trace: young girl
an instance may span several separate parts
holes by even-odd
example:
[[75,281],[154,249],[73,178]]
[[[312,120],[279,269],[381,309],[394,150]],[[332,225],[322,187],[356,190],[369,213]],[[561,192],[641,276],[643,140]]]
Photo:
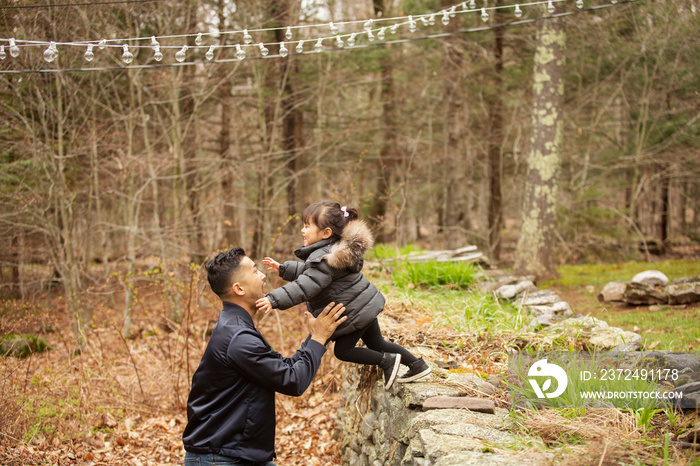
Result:
[[[256,306],[267,314],[274,308],[286,309],[306,301],[309,310],[315,317],[331,302],[342,303],[346,308],[347,320],[338,327],[330,339],[335,341],[335,356],[340,360],[362,364],[380,366],[384,372],[384,386],[387,391],[396,380],[400,383],[410,382],[429,374],[431,370],[422,358],[418,358],[399,345],[383,339],[376,316],[384,309],[385,299],[376,287],[361,273],[364,253],[373,246],[373,237],[365,223],[358,219],[357,210],[340,205],[334,202],[326,201],[311,205],[305,209],[302,215],[303,226],[302,230],[303,246],[295,251],[295,255],[304,262],[290,261],[280,264],[267,256],[263,262],[269,269],[277,271],[281,278],[291,282],[269,293],[256,302]],[[400,363],[409,367],[407,373],[396,379]],[[361,338],[367,347],[355,347]]]

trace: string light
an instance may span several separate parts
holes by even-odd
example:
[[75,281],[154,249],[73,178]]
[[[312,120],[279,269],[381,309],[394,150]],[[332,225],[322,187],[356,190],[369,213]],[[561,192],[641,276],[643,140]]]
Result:
[[86,52],[84,54],[84,58],[86,61],[91,62],[94,58],[94,54],[93,50],[94,44],[89,44],[88,43]]
[[15,40],[16,39],[12,38],[10,39],[9,40],[9,50],[11,57],[15,58],[19,56],[20,51],[18,46],[16,45]]
[[291,40],[293,36],[292,34],[291,27],[287,27],[287,29],[285,35],[285,36],[287,40]]
[[483,22],[487,22],[489,19],[489,14],[484,7],[483,9],[482,7],[481,14],[481,19]]
[[183,47],[175,54],[175,58],[178,62],[182,63],[186,58],[186,52],[188,48],[188,46],[187,45],[183,45]]
[[5,51],[4,45],[0,45],[0,58],[1,60],[5,60],[7,56],[6,52]]
[[251,35],[250,35],[247,30],[248,29],[244,30],[244,35],[243,40],[246,45],[252,43],[253,39]]
[[50,63],[54,61],[57,57],[58,56],[58,52],[56,47],[56,43],[52,41],[44,52],[43,54],[44,60]]
[[[292,29],[328,28],[335,38],[335,49],[342,49],[347,42],[348,47],[356,47],[357,32],[341,33],[338,25],[350,26],[362,23],[370,43],[377,38],[384,43],[397,43],[428,38],[445,37],[439,33],[412,39],[401,39],[385,42],[387,26],[392,34],[396,34],[402,25],[408,25],[411,32],[415,32],[417,28],[416,18],[426,25],[434,24],[436,15],[440,15],[443,25],[448,25],[450,18],[458,13],[481,11],[481,16],[484,21],[490,19],[489,11],[501,8],[511,8],[515,17],[520,18],[523,14],[521,7],[536,5],[547,5],[548,10],[554,8],[554,3],[568,0],[539,0],[529,3],[503,6],[476,8],[474,0],[424,15],[389,18],[382,18],[310,25],[286,26],[285,37],[292,37]],[[127,64],[131,63],[134,57],[126,43],[132,43],[131,47],[145,47],[137,43],[149,38],[136,37],[125,39],[103,39],[96,43],[99,49],[118,46],[123,48],[122,60]],[[96,42],[65,42],[49,44],[45,51],[45,59],[55,60],[58,55],[57,46],[79,46],[88,48],[84,54],[85,61],[94,60],[93,48]],[[16,58],[20,53],[20,46],[29,47],[40,45],[47,45],[47,41],[38,41],[7,39],[0,38],[0,59],[5,51],[5,46],[9,44],[10,55]],[[182,38],[195,37],[194,43],[198,45],[204,44],[204,33],[200,32],[193,34],[162,36],[150,36],[155,61],[161,61],[163,57],[158,39]],[[247,29],[243,29],[243,45],[218,45],[223,48],[236,48],[235,56],[238,61],[248,58],[243,47],[252,46],[253,37]],[[331,37],[317,37],[313,52],[324,51],[323,40]],[[279,46],[279,57],[285,57],[290,54],[284,42],[271,44]],[[175,55],[176,60],[180,63],[184,63],[187,46],[183,46]],[[531,22],[531,20],[517,20],[499,25],[500,27]],[[269,49],[259,42],[260,54],[263,58],[269,55]],[[213,62],[214,46],[210,46],[204,57]],[[296,51],[300,54],[304,53],[304,39],[297,42]],[[281,28],[269,28],[267,29],[250,29],[254,33],[277,30]],[[239,31],[222,31],[216,35],[228,35],[240,33]],[[614,0],[614,4],[630,3],[636,0]],[[589,11],[614,5],[609,4],[590,7]],[[576,0],[577,9],[583,9],[583,0]],[[375,22],[386,22],[391,20],[393,24],[377,25],[375,30]],[[481,30],[493,29],[489,25],[476,29]],[[472,30],[462,30],[449,33],[464,33]],[[12,70],[0,70],[0,73],[15,72]],[[564,16],[573,13],[567,12],[556,16]],[[223,58],[215,62],[227,62]],[[176,48],[169,44],[166,48]],[[457,11],[459,5],[463,11]],[[27,71],[43,71],[41,70],[23,70]]]
[[239,60],[244,60],[246,56],[246,52],[241,49],[240,45],[236,44],[236,58]]
[[210,61],[213,60],[214,56],[214,51],[216,47],[215,45],[211,45],[205,55],[205,58]]
[[130,64],[133,60],[134,55],[130,52],[127,44],[123,44],[123,50],[122,59],[126,64]]

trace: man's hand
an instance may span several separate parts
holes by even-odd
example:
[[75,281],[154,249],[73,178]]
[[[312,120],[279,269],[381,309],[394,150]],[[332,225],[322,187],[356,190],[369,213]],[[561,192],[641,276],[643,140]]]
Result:
[[327,305],[317,318],[314,318],[312,314],[307,311],[306,314],[309,320],[309,324],[311,328],[311,339],[315,340],[323,345],[325,345],[327,341],[332,335],[337,327],[347,319],[347,316],[342,315],[345,311],[345,307],[341,304],[336,304],[332,302]]
[[268,266],[268,270],[273,270],[279,273],[279,270],[280,264],[271,258],[270,257],[266,257],[262,260],[263,264]]
[[267,313],[271,312],[272,308],[270,301],[267,297],[265,297],[257,300],[255,304],[259,311],[263,311],[264,313],[265,314],[269,314]]

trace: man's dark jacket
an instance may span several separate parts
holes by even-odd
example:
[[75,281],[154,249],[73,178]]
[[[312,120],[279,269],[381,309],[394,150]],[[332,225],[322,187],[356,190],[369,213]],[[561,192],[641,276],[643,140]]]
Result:
[[240,306],[225,302],[199,366],[193,375],[192,386],[187,405],[188,423],[184,431],[183,440],[185,450],[194,453],[207,454],[212,453],[257,462],[271,461],[274,457],[275,421],[275,392],[293,396],[300,396],[311,383],[326,350],[322,344],[308,338],[294,355],[287,358],[274,351],[255,327],[250,314]]
[[330,339],[353,332],[370,324],[384,308],[385,298],[377,288],[362,274],[363,254],[374,245],[372,234],[365,223],[360,220],[353,220],[346,225],[339,240],[330,238],[296,250],[294,254],[305,262],[287,261],[280,265],[279,272],[281,278],[291,282],[266,294],[273,308],[286,309],[306,301],[309,312],[317,317],[330,302],[341,303],[347,308],[344,314],[347,318],[336,330]]

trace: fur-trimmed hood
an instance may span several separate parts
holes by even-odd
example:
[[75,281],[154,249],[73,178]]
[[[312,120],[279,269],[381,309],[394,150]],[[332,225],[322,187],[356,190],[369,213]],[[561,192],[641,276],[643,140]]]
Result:
[[333,245],[329,253],[323,257],[332,268],[341,269],[356,267],[362,260],[365,253],[374,246],[374,238],[368,226],[361,220],[351,220],[345,227],[341,236],[340,240]]

